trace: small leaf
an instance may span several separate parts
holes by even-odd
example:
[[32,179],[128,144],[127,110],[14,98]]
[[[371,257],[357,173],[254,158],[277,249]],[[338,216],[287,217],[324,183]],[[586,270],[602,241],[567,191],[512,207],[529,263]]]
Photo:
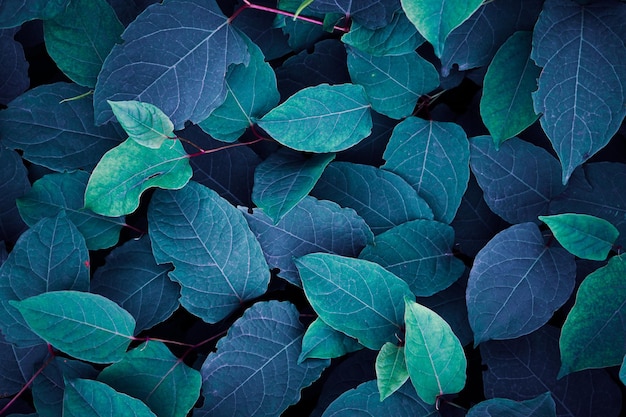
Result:
[[372,125],[368,102],[363,87],[351,84],[333,85],[322,84],[301,90],[289,98],[258,121],[258,125],[277,141],[286,146],[296,150],[320,153],[336,152],[349,148],[359,142],[370,134]]
[[619,234],[619,232],[612,224],[605,220],[597,217],[583,214],[569,213],[550,216],[539,216],[539,220],[543,221],[551,230],[558,242],[571,253],[580,258],[600,261],[605,260],[613,246]]
[[537,398],[519,402],[502,398],[495,398],[484,401],[472,407],[467,413],[466,417],[556,417],[556,413],[555,404],[550,392],[546,393],[537,397]]
[[19,154],[0,145],[0,165],[2,168],[0,171],[0,195],[2,195],[2,199],[0,199],[0,241],[5,241],[12,242],[16,241],[26,226],[20,217],[16,204],[16,200],[28,192],[31,188],[28,178],[28,172],[23,163]]
[[168,117],[157,107],[149,103],[144,103],[137,101],[107,101],[118,121],[129,136],[129,138],[141,145],[153,149],[157,149],[161,147],[164,141],[171,138],[173,134],[174,126]]
[[377,383],[381,402],[390,396],[400,388],[408,380],[409,376],[405,359],[404,347],[399,347],[389,341],[382,346],[376,360],[376,367]]
[[131,340],[135,326],[135,322],[131,315],[113,302],[99,295],[75,291],[53,291],[34,296],[18,302],[14,301],[9,302],[12,306],[16,307],[32,330],[49,344],[70,355],[83,360],[96,363],[109,363],[121,360]]
[[329,254],[313,253],[295,260],[307,299],[321,319],[331,327],[357,339],[363,345],[371,349],[380,349],[385,342],[396,340],[401,331],[404,307],[400,302],[404,297],[414,297],[406,283],[377,264],[366,261]]
[[119,216],[131,213],[136,210],[139,205],[141,195],[147,188],[156,187],[171,189],[180,189],[191,179],[192,172],[187,155],[180,141],[176,140],[166,143],[158,149],[153,149],[142,146],[132,139],[127,140],[104,155],[92,173],[85,192],[85,207],[99,214],[110,216]]
[[438,314],[410,300],[414,298],[406,298],[405,322],[406,329],[405,338],[405,355],[407,368],[413,385],[421,399],[428,404],[435,404],[438,397],[445,394],[451,394],[459,392],[465,386],[467,361],[461,344],[448,324]]
[[330,359],[343,356],[348,353],[362,349],[362,346],[354,339],[336,330],[324,323],[321,319],[317,318],[308,327],[303,337],[302,344],[302,350],[298,358],[298,365],[309,358],[326,359]]

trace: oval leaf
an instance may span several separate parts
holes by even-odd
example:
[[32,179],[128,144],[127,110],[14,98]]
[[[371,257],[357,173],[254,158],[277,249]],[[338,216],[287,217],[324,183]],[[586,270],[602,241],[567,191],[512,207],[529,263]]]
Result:
[[390,342],[386,342],[383,346],[377,356],[375,366],[377,378],[377,383],[381,402],[398,390],[408,380],[409,375],[405,359],[404,347],[400,347]]
[[168,117],[158,108],[152,104],[135,101],[111,101],[107,101],[118,121],[131,139],[143,146],[154,149],[160,148],[164,141],[171,138],[173,134],[174,126]]
[[308,327],[303,337],[302,344],[302,350],[298,359],[298,364],[309,358],[328,359],[339,357],[354,351],[360,350],[362,347],[356,340],[336,330],[324,323],[321,319],[317,318]]

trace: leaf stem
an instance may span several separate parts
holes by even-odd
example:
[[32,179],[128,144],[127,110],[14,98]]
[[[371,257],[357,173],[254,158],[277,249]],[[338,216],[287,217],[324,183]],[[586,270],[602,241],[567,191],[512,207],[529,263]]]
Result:
[[191,154],[189,154],[185,157],[191,158],[220,151],[223,150],[240,146],[250,145],[256,143],[269,139],[262,137],[256,139],[249,142],[245,142],[235,143],[221,147],[212,149],[204,150]]

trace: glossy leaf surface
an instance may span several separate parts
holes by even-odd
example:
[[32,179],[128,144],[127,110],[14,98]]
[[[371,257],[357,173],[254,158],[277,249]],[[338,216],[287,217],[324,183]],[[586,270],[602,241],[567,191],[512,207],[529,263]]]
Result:
[[467,413],[467,417],[552,417],[556,416],[555,403],[551,396],[550,391],[533,399],[519,402],[503,398],[495,398],[484,401],[472,407]]
[[362,346],[354,339],[336,330],[324,323],[321,319],[317,318],[308,327],[303,337],[302,344],[302,350],[298,358],[298,364],[310,358],[329,359],[340,357],[348,353],[362,349]]
[[116,118],[131,139],[143,146],[154,149],[160,148],[165,140],[172,138],[174,128],[172,123],[166,115],[157,107],[148,103],[144,103],[137,101],[108,101],[109,104]]
[[390,342],[386,342],[382,347],[378,354],[376,361],[376,367],[377,383],[381,402],[398,390],[408,380],[409,376],[405,360],[404,347],[399,347]]

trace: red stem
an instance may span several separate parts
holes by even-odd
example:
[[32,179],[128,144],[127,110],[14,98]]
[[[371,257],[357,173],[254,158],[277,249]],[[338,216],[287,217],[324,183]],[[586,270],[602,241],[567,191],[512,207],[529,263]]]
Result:
[[249,145],[263,141],[268,139],[264,138],[263,136],[252,141],[243,143],[236,143],[217,148],[212,149],[204,150],[191,154],[186,155],[187,158],[191,158],[220,151],[223,150],[235,147]]

